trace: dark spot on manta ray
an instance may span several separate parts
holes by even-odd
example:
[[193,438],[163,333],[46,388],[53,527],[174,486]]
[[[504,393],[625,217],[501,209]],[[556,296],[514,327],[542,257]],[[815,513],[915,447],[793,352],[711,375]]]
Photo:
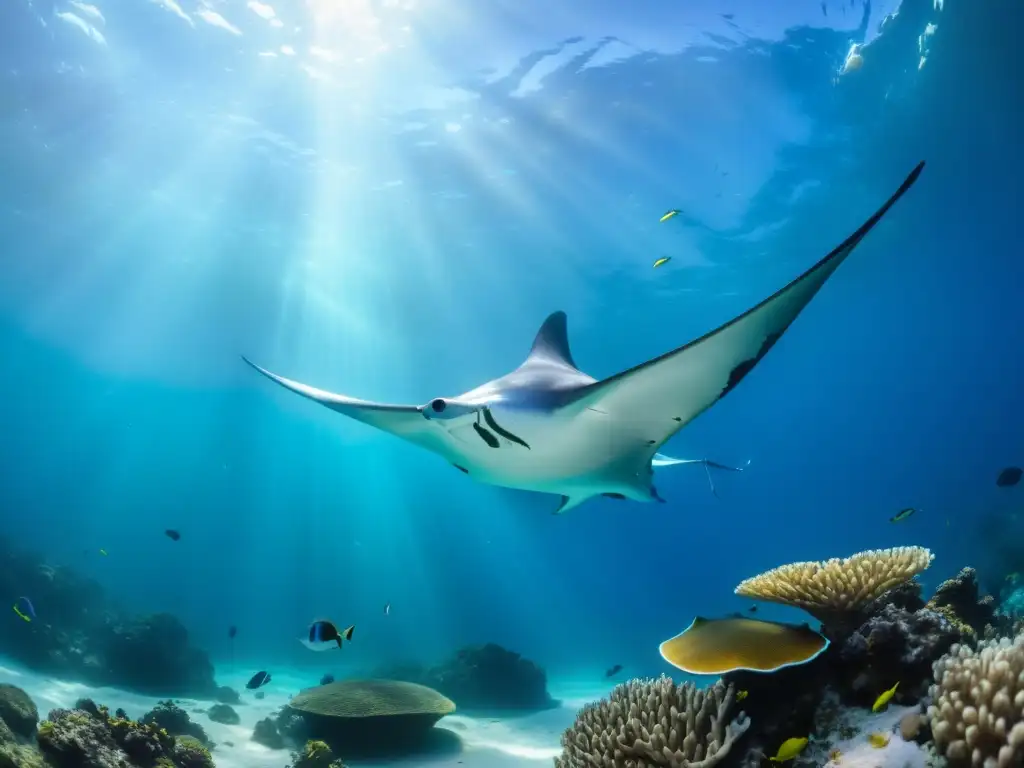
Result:
[[456,464],[453,464],[454,467],[462,472],[466,474],[470,474],[469,473],[468,469]]
[[743,379],[756,365],[779,339],[785,330],[785,326],[780,331],[773,333],[767,335],[758,351],[753,358],[743,361],[733,368],[729,375],[728,380],[719,397],[721,399],[740,383]]
[[603,493],[602,496],[614,499],[620,500],[624,500],[627,498],[623,494],[619,493]]
[[472,426],[477,433],[486,444],[492,448],[499,448],[499,442],[495,436],[486,429],[482,427],[477,423],[474,422]]
[[504,429],[497,424],[489,408],[483,409],[483,416],[489,427],[499,435],[530,450],[530,446],[523,440],[516,435]]

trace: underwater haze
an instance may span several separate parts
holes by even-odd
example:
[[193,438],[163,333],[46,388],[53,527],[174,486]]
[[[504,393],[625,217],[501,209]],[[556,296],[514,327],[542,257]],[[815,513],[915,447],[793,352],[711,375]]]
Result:
[[[5,0],[0,11],[0,525],[5,544],[96,581],[125,612],[175,615],[223,678],[243,680],[261,669],[315,684],[325,672],[342,679],[401,664],[435,664],[464,647],[496,642],[545,668],[551,692],[609,689],[604,670],[620,663],[629,678],[676,672],[658,655],[659,644],[701,617],[748,610],[735,585],[779,564],[911,544],[930,548],[936,559],[922,580],[931,587],[971,563],[993,593],[1010,570],[1024,570],[1024,547],[1003,557],[997,543],[1020,537],[1021,488],[996,485],[999,470],[1024,462],[1022,254],[1018,239],[1024,105],[1019,44],[1024,6],[1012,0],[731,0],[544,3],[522,0]],[[596,497],[558,516],[559,497],[478,482],[438,455],[283,390],[247,366],[241,356],[292,380],[364,400],[420,405],[472,389],[519,366],[548,315],[564,310],[573,359],[598,381],[682,346],[740,315],[802,274],[868,220],[922,160],[921,178],[861,243],[753,372],[659,451],[744,468],[742,474],[686,465],[654,469],[660,504]],[[319,617],[357,628],[340,652],[313,653],[297,641]],[[759,618],[791,620],[793,609],[762,605]],[[12,613],[0,646],[24,627]]]

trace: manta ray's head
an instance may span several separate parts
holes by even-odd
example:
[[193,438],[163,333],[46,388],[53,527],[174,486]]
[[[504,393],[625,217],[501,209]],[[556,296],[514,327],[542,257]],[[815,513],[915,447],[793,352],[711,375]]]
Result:
[[429,420],[448,420],[476,412],[481,406],[469,404],[450,398],[434,398],[421,408],[422,415]]

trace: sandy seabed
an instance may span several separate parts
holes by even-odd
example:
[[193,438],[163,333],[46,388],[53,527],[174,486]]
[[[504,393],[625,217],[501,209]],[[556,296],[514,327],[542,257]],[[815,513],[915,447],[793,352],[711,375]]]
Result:
[[[558,707],[530,715],[479,717],[455,713],[444,718],[434,727],[445,731],[445,747],[434,754],[384,760],[355,760],[339,755],[348,765],[391,767],[430,766],[434,768],[499,768],[552,766],[554,757],[560,753],[559,741],[562,733],[574,720],[576,713],[585,703],[606,696],[612,685],[552,685],[552,695],[561,702]],[[213,703],[191,699],[173,698],[207,733],[217,745],[212,753],[218,768],[283,768],[291,762],[288,750],[271,750],[251,740],[255,722],[278,712],[292,694],[309,685],[308,674],[293,675],[277,670],[272,683],[264,689],[264,699],[257,699],[244,687],[247,677],[228,674],[217,674],[218,683],[242,692],[242,704],[232,705],[242,720],[239,725],[225,725],[211,721],[205,712]],[[145,696],[113,688],[96,688],[35,673],[0,659],[0,682],[15,685],[26,691],[36,703],[42,719],[54,708],[72,708],[79,698],[89,698],[112,709],[123,708],[131,718],[138,718],[155,706],[162,697]]]

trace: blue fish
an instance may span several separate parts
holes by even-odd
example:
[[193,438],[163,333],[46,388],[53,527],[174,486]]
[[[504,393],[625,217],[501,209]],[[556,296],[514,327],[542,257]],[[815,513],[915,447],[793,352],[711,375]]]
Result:
[[29,598],[23,596],[18,598],[13,607],[14,612],[24,620],[30,622],[36,618],[36,613],[33,605]]
[[301,637],[300,641],[310,650],[319,651],[329,650],[336,647],[341,649],[343,640],[350,641],[354,631],[354,624],[340,632],[335,624],[328,620],[318,620],[311,623],[306,637]]

